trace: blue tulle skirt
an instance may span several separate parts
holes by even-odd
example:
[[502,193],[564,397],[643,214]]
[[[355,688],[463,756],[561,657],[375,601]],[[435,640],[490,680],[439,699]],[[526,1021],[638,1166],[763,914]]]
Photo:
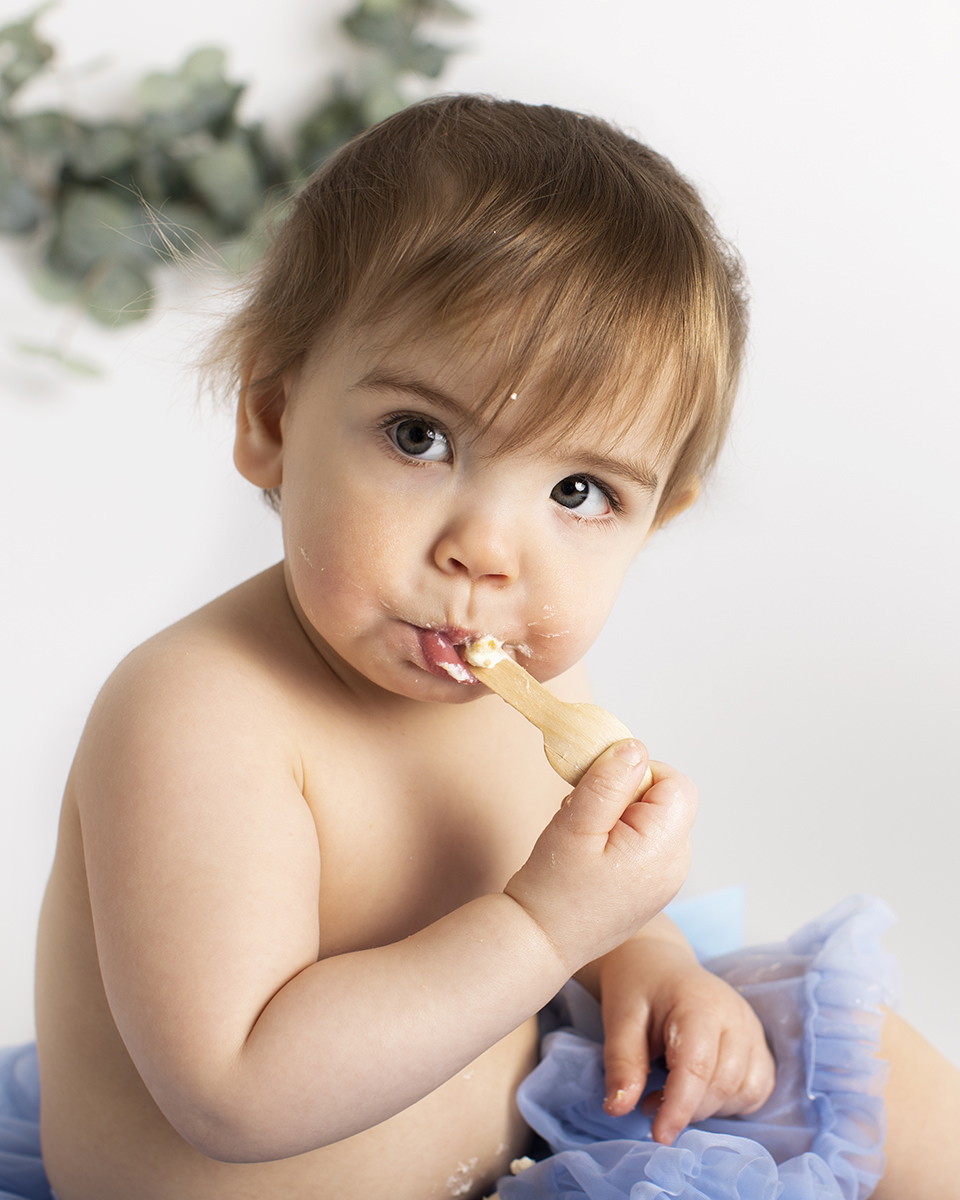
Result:
[[[894,969],[879,940],[892,918],[883,904],[868,898],[851,898],[783,943],[738,950],[741,894],[733,889],[674,906],[670,911],[708,967],[740,990],[760,1015],[777,1061],[777,1089],[764,1107],[750,1117],[708,1120],[688,1128],[670,1148],[651,1141],[651,1122],[637,1110],[624,1118],[610,1118],[603,1111],[602,1029],[598,1004],[576,983],[569,984],[546,1019],[541,1062],[520,1087],[520,1111],[549,1147],[550,1155],[498,1186],[503,1200],[866,1200],[883,1171],[884,1118],[881,1094],[886,1068],[875,1058],[882,1021],[880,1006],[894,1001]],[[43,1170],[39,1133],[39,1085],[35,1045],[0,1051],[0,1200],[55,1200]],[[648,1091],[662,1086],[664,1074],[653,1072]]]
[[[548,1144],[551,1154],[498,1186],[501,1200],[866,1200],[882,1175],[885,1125],[882,1092],[887,1066],[876,1058],[883,1018],[879,1006],[894,1003],[895,971],[879,940],[892,918],[883,903],[866,897],[852,897],[782,943],[736,950],[707,960],[706,965],[740,991],[760,1015],[777,1062],[776,1090],[763,1108],[748,1117],[705,1120],[690,1127],[669,1147],[651,1141],[651,1121],[638,1110],[622,1118],[609,1117],[603,1109],[602,1029],[598,1004],[574,982],[564,990],[566,1024],[544,1036],[542,1061],[521,1086],[518,1098],[523,1116]],[[705,912],[696,904],[688,913],[678,910],[673,914],[682,927],[688,915],[694,926],[685,930],[696,948]],[[660,1071],[652,1073],[647,1091],[661,1087],[666,1076]],[[710,931],[698,947],[710,946]]]
[[35,1045],[29,1045],[0,1051],[0,1200],[55,1200],[46,1177],[41,1156],[39,1125],[39,1080]]

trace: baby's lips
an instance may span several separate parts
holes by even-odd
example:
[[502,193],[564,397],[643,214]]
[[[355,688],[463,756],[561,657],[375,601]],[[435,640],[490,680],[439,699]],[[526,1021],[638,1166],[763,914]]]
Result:
[[[459,683],[474,684],[478,681],[458,653],[450,634],[438,630],[422,629],[418,631],[418,639],[425,663],[432,673],[453,679]],[[461,631],[451,631],[454,637]]]

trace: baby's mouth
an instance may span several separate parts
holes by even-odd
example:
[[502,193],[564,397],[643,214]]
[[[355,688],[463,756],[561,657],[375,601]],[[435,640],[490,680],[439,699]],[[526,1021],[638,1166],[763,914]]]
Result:
[[467,684],[477,684],[477,680],[457,652],[457,646],[462,647],[475,636],[467,631],[456,629],[428,629],[417,627],[416,633],[424,663],[431,672],[443,678],[451,678],[460,683]]

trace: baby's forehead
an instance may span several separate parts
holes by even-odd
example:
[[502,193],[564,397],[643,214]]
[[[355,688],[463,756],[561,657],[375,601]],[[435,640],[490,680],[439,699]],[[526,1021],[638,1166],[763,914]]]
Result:
[[556,451],[567,445],[588,445],[609,452],[626,442],[643,442],[650,460],[664,461],[682,437],[685,422],[678,419],[678,385],[671,355],[653,354],[641,344],[629,351],[618,345],[605,354],[571,355],[563,335],[553,334],[539,339],[530,331],[520,337],[510,323],[409,328],[406,323],[393,321],[370,326],[361,325],[345,330],[349,354],[366,385],[422,397],[459,412],[472,427],[488,435],[487,442],[535,452]]

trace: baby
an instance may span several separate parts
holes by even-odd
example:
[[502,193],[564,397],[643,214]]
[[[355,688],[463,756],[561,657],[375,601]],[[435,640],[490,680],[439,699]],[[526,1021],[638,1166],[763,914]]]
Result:
[[[574,975],[603,1005],[606,1116],[615,1121],[636,1112],[653,1060],[665,1055],[667,1081],[644,1099],[656,1144],[668,1147],[692,1121],[753,1114],[775,1089],[775,1065],[762,1024],[738,990],[704,968],[663,910],[686,875],[696,790],[673,767],[651,762],[633,740],[605,751],[572,792],[548,767],[537,732],[457,665],[465,642],[484,633],[565,700],[587,698],[582,659],[604,622],[627,570],[651,534],[693,501],[724,440],[745,336],[745,309],[736,257],[720,239],[694,191],[661,157],[602,122],[554,109],[457,96],[416,105],[358,138],[317,174],[296,202],[214,355],[238,387],[235,463],[281,512],[284,560],[146,643],[119,666],[94,705],[69,778],[38,944],[37,1011],[44,1167],[60,1200],[398,1200],[485,1196],[533,1144],[515,1094],[538,1060],[537,1015]],[[878,1195],[896,1196],[915,1145],[933,1144],[923,1197],[947,1197],[960,1165],[937,1138],[937,1117],[960,1093],[954,1072],[889,1017],[891,1156]]]

